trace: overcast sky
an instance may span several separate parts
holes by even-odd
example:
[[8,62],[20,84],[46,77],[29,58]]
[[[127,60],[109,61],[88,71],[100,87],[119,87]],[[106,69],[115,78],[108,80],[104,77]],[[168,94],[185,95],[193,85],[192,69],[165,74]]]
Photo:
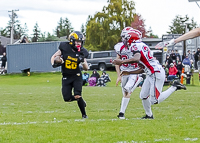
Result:
[[[19,20],[23,27],[26,22],[29,30],[29,37],[33,32],[33,28],[36,22],[37,22],[42,33],[45,32],[49,32],[52,34],[58,24],[60,17],[65,18],[67,17],[70,21],[74,30],[81,30],[81,25],[86,23],[88,15],[93,15],[98,12],[102,12],[103,6],[108,6],[107,0],[0,0],[0,27],[5,28],[9,20],[9,13],[8,11],[20,9],[16,12],[18,16],[17,20]],[[145,21],[147,31],[151,27],[154,33],[160,37],[168,31],[169,31],[169,26],[172,22],[176,15],[179,15],[183,17],[187,14],[191,18],[193,17],[196,22],[200,25],[200,9],[195,2],[188,2],[188,0],[133,0],[135,3],[136,13],[139,13]]]

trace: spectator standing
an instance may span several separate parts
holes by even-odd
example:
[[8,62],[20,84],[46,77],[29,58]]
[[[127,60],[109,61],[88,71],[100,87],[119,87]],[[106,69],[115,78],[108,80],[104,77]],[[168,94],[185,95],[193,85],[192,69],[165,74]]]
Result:
[[189,65],[191,67],[190,59],[189,59],[187,55],[183,60],[182,64],[183,63],[185,65]]
[[176,60],[176,53],[175,55],[174,50],[171,50],[171,52],[170,56],[173,62],[174,61]]
[[170,56],[171,51],[169,49],[166,54],[166,58],[168,56]]
[[[180,61],[181,61],[181,57],[179,53],[178,54],[178,50],[175,50],[176,59],[177,61],[177,56]],[[178,64],[178,61],[177,62]]]
[[166,61],[165,62],[168,69],[169,69],[169,66],[172,62],[173,64],[173,62],[170,56],[168,55],[167,54]]
[[187,57],[188,55],[189,60],[193,60],[193,56],[190,52],[190,50],[188,50]]
[[1,59],[2,62],[1,67],[1,74],[5,74],[5,69],[7,60],[6,53],[4,51],[3,56]]

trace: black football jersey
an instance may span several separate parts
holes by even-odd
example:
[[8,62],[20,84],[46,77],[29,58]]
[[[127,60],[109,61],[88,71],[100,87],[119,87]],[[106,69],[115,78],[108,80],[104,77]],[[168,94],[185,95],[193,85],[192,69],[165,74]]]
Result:
[[63,61],[64,59],[64,63],[62,65],[62,71],[63,75],[72,74],[76,74],[81,72],[79,67],[80,61],[79,59],[80,53],[83,53],[85,58],[87,58],[89,54],[87,50],[86,49],[82,47],[80,52],[76,51],[73,50],[71,46],[73,46],[68,43],[69,42],[61,42],[59,46],[60,51],[61,50]]

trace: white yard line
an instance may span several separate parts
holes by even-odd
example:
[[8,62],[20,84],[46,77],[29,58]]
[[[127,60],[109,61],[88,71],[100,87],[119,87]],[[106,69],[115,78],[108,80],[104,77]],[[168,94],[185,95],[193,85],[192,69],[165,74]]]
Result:
[[41,122],[35,121],[21,122],[6,122],[0,123],[0,125],[20,125],[31,124],[35,124],[48,123],[59,123],[64,121],[60,120],[57,120],[59,121],[45,121]]

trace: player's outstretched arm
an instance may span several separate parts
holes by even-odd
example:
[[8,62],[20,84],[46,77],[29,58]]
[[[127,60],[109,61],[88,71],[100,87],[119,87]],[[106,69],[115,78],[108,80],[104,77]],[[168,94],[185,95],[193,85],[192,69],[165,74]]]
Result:
[[155,49],[163,49],[161,48],[172,46],[182,41],[194,38],[200,36],[200,28],[195,28],[197,29],[194,29],[177,38],[175,39],[171,39],[170,41],[160,42],[155,46]]
[[188,32],[174,40],[175,44],[182,41],[194,38],[200,36],[200,28],[195,28],[197,29],[194,29]]

